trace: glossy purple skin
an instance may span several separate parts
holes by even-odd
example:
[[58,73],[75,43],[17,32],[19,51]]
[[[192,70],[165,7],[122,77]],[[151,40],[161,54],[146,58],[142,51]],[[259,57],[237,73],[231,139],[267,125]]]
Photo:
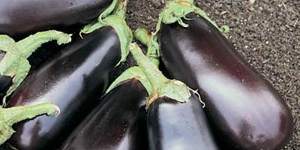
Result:
[[110,92],[104,97],[102,98],[101,102],[78,127],[77,129],[73,131],[61,148],[63,150],[148,150],[147,139],[146,116],[145,104],[148,94],[146,90],[143,86],[138,80],[134,79],[129,80],[124,82]]
[[148,110],[147,122],[149,145],[150,150],[217,150],[218,148],[216,143],[214,139],[201,104],[196,96],[192,95],[186,103],[181,103],[172,99],[164,97],[165,98],[159,98],[153,102],[150,106]]
[[171,76],[184,82],[192,88],[198,89],[206,106],[205,111],[211,126],[217,137],[219,142],[223,145],[222,149],[268,150],[279,149],[283,147],[291,138],[293,125],[291,111],[283,99],[272,86],[247,63],[235,50],[231,43],[213,26],[203,18],[191,14],[187,17],[192,20],[184,20],[190,26],[187,28],[180,27],[178,24],[164,25],[160,35],[160,42],[162,59]]
[[24,82],[13,95],[8,105],[10,107],[24,105],[29,105],[46,101],[55,103],[61,110],[60,114],[56,117],[40,116],[32,120],[19,123],[14,126],[16,132],[8,142],[19,150],[53,150],[61,145],[64,140],[71,132],[95,106],[99,101],[99,99],[108,86],[109,82],[109,74],[114,68],[121,58],[120,42],[116,33],[111,27],[105,27],[85,36],[83,40],[79,37],[75,40],[50,61],[40,68],[30,76]]
[[[0,104],[2,104],[2,100],[4,97],[7,91],[12,84],[12,78],[8,76],[0,76]],[[1,62],[1,61],[5,55],[5,52],[1,50],[0,51],[0,64]]]
[[93,19],[97,17],[102,12],[112,3],[112,0],[1,0],[0,11],[0,34],[5,34],[14,35],[22,33],[33,33],[38,31],[51,29],[56,28],[64,28],[71,25],[78,24],[85,24],[89,22]]

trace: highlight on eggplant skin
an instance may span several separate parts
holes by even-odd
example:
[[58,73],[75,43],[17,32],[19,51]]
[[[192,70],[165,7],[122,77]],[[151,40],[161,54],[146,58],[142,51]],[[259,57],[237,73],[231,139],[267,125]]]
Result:
[[109,83],[109,75],[121,58],[120,41],[114,29],[110,27],[105,27],[95,31],[92,33],[83,37],[84,39],[78,36],[72,43],[63,49],[51,60],[37,70],[37,71],[30,75],[12,96],[7,107],[12,107],[22,105],[28,105],[46,101],[54,102],[62,111],[58,117],[52,118],[41,116],[29,121],[27,121],[14,125],[16,132],[9,141],[9,144],[21,150],[52,150],[58,147],[72,131],[95,106],[99,102],[99,98],[105,91]]
[[101,99],[101,102],[72,133],[64,143],[61,150],[147,150],[148,148],[147,140],[146,117],[145,103],[148,93],[141,83],[136,79],[130,79],[123,82]]
[[211,129],[208,124],[205,114],[202,108],[198,98],[193,94],[188,101],[184,103],[181,103],[172,99],[165,97],[159,98],[156,100],[149,106],[147,119],[149,140],[149,146],[150,150],[210,150],[217,150],[219,149],[215,140],[212,135]]
[[204,102],[206,103],[205,111],[211,127],[213,130],[218,142],[220,142],[222,149],[246,149],[250,150],[267,149],[281,149],[290,139],[292,134],[293,126],[291,111],[283,99],[274,88],[241,57],[228,40],[218,30],[202,17],[194,14],[190,14],[186,17],[190,20],[182,20],[189,25],[186,29],[177,24],[163,25],[159,35],[160,49],[162,60],[167,69],[167,71],[172,77],[182,81],[190,87],[194,89],[198,89]]
[[113,0],[50,0],[1,0],[0,11],[0,34],[8,34],[11,36],[27,33],[33,33],[38,31],[51,29],[56,28],[63,28],[70,27],[70,25],[80,24],[84,24],[89,23],[92,19],[96,18],[111,4]]

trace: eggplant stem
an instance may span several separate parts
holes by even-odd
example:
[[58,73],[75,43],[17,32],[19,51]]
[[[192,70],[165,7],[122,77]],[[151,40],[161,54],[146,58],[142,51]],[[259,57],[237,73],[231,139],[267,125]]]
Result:
[[99,16],[98,21],[93,22],[87,25],[82,29],[80,33],[88,34],[94,31],[103,27],[108,26],[112,27],[116,32],[120,40],[121,46],[121,58],[119,62],[118,62],[116,66],[118,66],[120,63],[125,61],[129,53],[129,45],[132,41],[133,40],[133,36],[131,30],[128,26],[125,20],[125,17],[127,4],[129,0],[124,0],[118,1],[120,0],[114,0],[112,4],[110,5],[108,9],[107,9]]
[[148,94],[151,96],[147,99],[147,107],[156,99],[159,97],[168,97],[179,102],[185,102],[190,98],[191,94],[188,87],[183,83],[180,81],[167,79],[158,68],[155,64],[152,63],[148,57],[144,55],[142,51],[136,43],[131,43],[130,48],[132,54],[137,63],[142,70],[145,74],[152,86],[153,92]]
[[145,74],[140,67],[134,66],[136,67],[132,67],[123,72],[109,87],[105,93],[106,94],[110,92],[112,90],[118,86],[123,82],[127,80],[135,78],[135,79],[139,80],[146,89],[149,94],[153,92],[152,86]]
[[156,66],[144,55],[142,51],[136,43],[131,43],[130,46],[130,50],[134,58],[139,66],[141,67],[148,78],[153,88],[154,89],[158,89],[163,84],[168,81],[168,80]]

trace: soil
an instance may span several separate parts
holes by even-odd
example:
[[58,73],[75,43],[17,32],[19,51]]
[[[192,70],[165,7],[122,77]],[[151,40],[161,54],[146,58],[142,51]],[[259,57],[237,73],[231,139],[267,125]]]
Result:
[[[294,0],[233,0],[195,0],[197,6],[204,10],[212,19],[216,21],[218,25],[228,25],[230,28],[229,40],[233,43],[237,50],[251,65],[267,79],[284,98],[291,108],[294,119],[294,129],[292,141],[283,149],[288,150],[300,150],[300,61],[300,0]],[[141,26],[153,32],[160,11],[167,0],[130,0],[127,15],[127,21],[130,27],[134,30]]]

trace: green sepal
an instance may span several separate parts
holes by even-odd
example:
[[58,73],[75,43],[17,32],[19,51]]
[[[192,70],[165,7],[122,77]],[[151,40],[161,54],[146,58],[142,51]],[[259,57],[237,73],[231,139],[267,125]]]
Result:
[[124,62],[129,53],[129,46],[133,39],[133,36],[131,30],[128,26],[125,20],[119,16],[115,15],[110,15],[103,19],[103,22],[94,22],[84,27],[81,33],[88,34],[96,30],[105,26],[109,26],[113,28],[116,32],[120,40],[121,48],[121,53],[122,55],[120,60],[117,66],[122,62]]
[[157,32],[161,29],[161,25],[162,23],[167,24],[171,24],[176,22],[180,22],[179,23],[184,26],[187,26],[181,23],[182,21],[181,19],[184,17],[188,14],[195,11],[195,7],[192,3],[186,2],[184,3],[188,5],[183,5],[179,2],[176,0],[174,1],[168,1],[165,7],[161,13],[160,12],[158,22],[156,28],[156,32]]
[[157,25],[156,26],[156,33],[161,29],[161,25],[162,23],[167,24],[171,24],[176,22],[183,27],[188,27],[188,24],[184,23],[182,19],[182,18],[186,18],[186,15],[193,12],[203,17],[211,23],[221,32],[222,32],[226,38],[229,31],[229,27],[227,26],[226,26],[219,28],[215,22],[211,20],[208,16],[204,11],[197,7],[193,4],[195,2],[192,0],[171,0],[169,1],[168,1],[163,11],[160,13]]
[[16,43],[13,39],[6,35],[0,35],[0,50],[3,50],[5,52],[5,56],[3,58],[0,62],[0,76],[8,76],[12,78],[12,86],[8,90],[3,100],[3,105],[5,105],[5,101],[7,96],[9,95],[20,85],[27,75],[31,67],[28,60],[27,60],[30,55],[43,44],[50,41],[56,40],[59,45],[71,42],[71,35],[61,32],[53,30],[48,30],[50,31],[39,32],[24,39]]
[[4,108],[0,107],[0,145],[2,144],[12,136],[15,131],[13,130],[12,125],[21,121],[29,119],[32,119],[40,115],[46,114],[46,115],[50,116],[57,115],[60,113],[60,109],[55,105],[51,103],[40,103],[42,104],[38,104],[30,106],[20,106],[8,108]]
[[167,82],[162,86],[158,89],[159,93],[159,97],[166,97],[177,100],[178,101],[182,103],[186,102],[191,96],[191,94],[188,86],[183,83],[183,82],[176,80],[170,80]]
[[139,47],[135,42],[130,45],[130,49],[133,56],[139,66],[146,76],[153,89],[148,99],[147,100],[147,105],[146,109],[153,101],[160,97],[168,97],[179,102],[184,102],[190,98],[191,94],[188,86],[187,86],[183,83],[180,81],[167,79],[158,68],[158,67],[153,64],[148,57],[145,56]]
[[135,78],[135,79],[139,80],[146,89],[149,95],[150,94],[151,94],[153,90],[151,84],[145,74],[140,67],[134,66],[136,67],[132,67],[123,72],[110,86],[107,90],[105,94],[106,94],[118,86],[123,82],[128,80],[131,79]]
[[80,32],[81,35],[82,33],[85,34],[89,34],[96,30],[101,28],[105,26],[105,25],[102,20],[102,22],[96,21],[91,22],[93,23],[88,24],[85,26],[84,27]]

